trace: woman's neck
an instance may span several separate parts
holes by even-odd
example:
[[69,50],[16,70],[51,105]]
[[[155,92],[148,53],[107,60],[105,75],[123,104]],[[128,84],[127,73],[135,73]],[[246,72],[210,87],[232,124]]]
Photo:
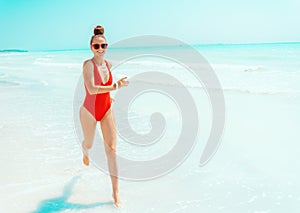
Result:
[[104,61],[104,60],[103,56],[96,56],[94,55],[93,59],[96,64],[98,65],[102,65]]

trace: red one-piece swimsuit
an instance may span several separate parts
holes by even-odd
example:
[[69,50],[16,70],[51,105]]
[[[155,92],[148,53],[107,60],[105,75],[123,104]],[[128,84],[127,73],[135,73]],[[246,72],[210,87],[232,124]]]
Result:
[[[85,86],[86,96],[83,105],[92,115],[96,120],[97,121],[101,121],[104,116],[110,108],[111,106],[111,101],[110,94],[109,92],[98,94],[90,94],[86,86],[85,84]],[[108,65],[107,61],[105,61],[109,74],[109,80],[104,84],[101,79],[100,74],[96,65],[94,61],[92,60],[91,60],[94,66],[94,84],[97,86],[110,86],[112,83],[112,77],[110,69]]]

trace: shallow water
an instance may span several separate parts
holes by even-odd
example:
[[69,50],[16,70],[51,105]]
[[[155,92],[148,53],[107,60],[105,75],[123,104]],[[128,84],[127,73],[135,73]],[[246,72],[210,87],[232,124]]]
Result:
[[[146,181],[130,181],[122,179],[120,183],[120,194],[124,204],[122,210],[116,210],[112,204],[110,182],[108,175],[93,165],[88,169],[82,165],[79,141],[74,122],[73,106],[79,106],[82,93],[76,94],[81,74],[82,62],[92,56],[89,51],[34,52],[0,53],[0,85],[1,115],[0,126],[2,174],[0,178],[1,212],[68,212],[72,211],[87,212],[112,212],[116,211],[127,212],[216,212],[296,212],[300,210],[299,175],[299,138],[298,129],[300,117],[300,44],[270,44],[268,45],[213,45],[196,47],[212,66],[223,88],[226,106],[226,122],[221,145],[212,160],[203,167],[199,167],[199,161],[211,129],[212,115],[211,103],[202,84],[198,82],[188,70],[181,65],[165,58],[145,56],[128,61],[124,64],[113,69],[114,79],[126,75],[133,79],[139,72],[154,71],[163,72],[180,80],[193,97],[198,111],[199,131],[196,140],[196,144],[185,161],[174,170],[164,176]],[[164,155],[175,145],[182,126],[178,106],[166,95],[152,91],[137,98],[131,105],[128,118],[132,129],[140,133],[148,133],[151,129],[150,117],[153,112],[160,111],[166,120],[166,128],[161,140],[151,146],[142,146],[130,144],[118,137],[118,155],[135,161],[150,160]],[[131,85],[140,83],[178,89],[168,82],[152,82],[146,79],[134,80]],[[113,98],[117,93],[111,92]]]

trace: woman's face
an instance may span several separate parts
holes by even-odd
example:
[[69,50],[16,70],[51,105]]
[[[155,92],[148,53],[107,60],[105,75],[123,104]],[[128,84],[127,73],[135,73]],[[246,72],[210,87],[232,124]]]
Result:
[[107,46],[108,46],[106,41],[103,37],[95,36],[93,40],[91,45],[91,49],[93,52],[95,56],[103,56],[106,52]]

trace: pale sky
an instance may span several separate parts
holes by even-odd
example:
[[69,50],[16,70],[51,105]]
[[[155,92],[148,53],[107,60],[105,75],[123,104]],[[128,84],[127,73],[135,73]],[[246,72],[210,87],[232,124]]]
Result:
[[0,49],[48,50],[89,48],[89,41],[95,25],[99,24],[105,26],[105,35],[110,43],[133,36],[149,34],[168,36],[181,40],[189,44],[230,43],[257,43],[280,42],[300,42],[300,17],[299,12],[300,0],[277,0],[273,1],[253,0],[229,0],[225,1],[219,0],[154,0],[150,1],[132,0],[35,0],[0,0],[0,22],[1,30]]

